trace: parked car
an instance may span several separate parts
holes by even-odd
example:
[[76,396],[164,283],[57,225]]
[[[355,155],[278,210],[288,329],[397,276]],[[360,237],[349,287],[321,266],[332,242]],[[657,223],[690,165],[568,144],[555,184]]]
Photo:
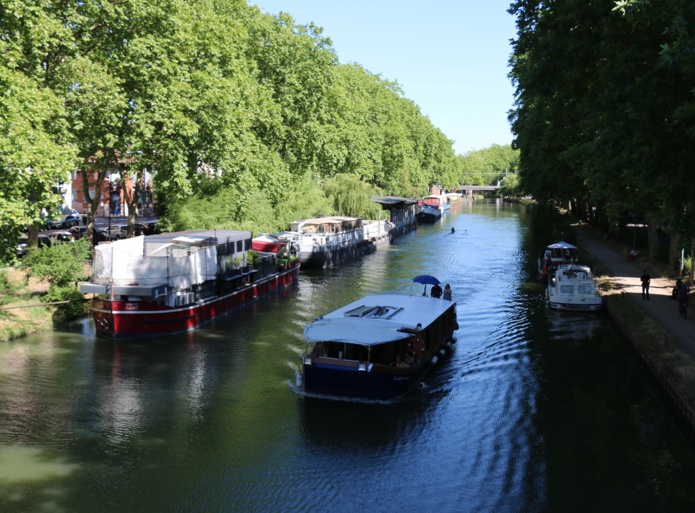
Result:
[[121,239],[126,238],[127,231],[123,230],[121,226],[115,225],[110,226],[112,227],[101,227],[97,229],[97,236],[99,241],[108,241],[117,240]]
[[[28,244],[28,237],[24,236],[20,238],[16,247],[16,254],[19,259],[27,254]],[[51,246],[53,241],[49,236],[45,235],[38,235],[38,247]]]
[[77,211],[73,210],[73,212],[56,221],[54,220],[46,220],[46,228],[51,230],[56,229],[68,229],[73,226],[79,226],[82,220],[80,215]]
[[[136,236],[148,234],[148,227],[146,224],[142,223],[135,223],[134,226],[134,236]],[[125,229],[127,232],[127,227]]]
[[75,240],[81,239],[86,233],[87,227],[85,226],[72,226],[74,227],[70,228],[70,233],[73,235]]
[[75,238],[71,232],[65,231],[53,232],[49,237],[54,242],[74,242]]

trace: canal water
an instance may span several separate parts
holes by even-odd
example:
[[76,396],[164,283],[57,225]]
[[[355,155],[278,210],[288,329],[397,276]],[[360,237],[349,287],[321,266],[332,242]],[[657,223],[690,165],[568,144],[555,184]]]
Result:
[[[548,238],[535,232],[524,208],[496,202],[477,202],[431,226],[425,226],[360,261],[325,271],[302,272],[298,289],[232,313],[192,333],[141,343],[116,344],[96,339],[92,321],[77,322],[69,328],[0,345],[0,512],[19,512],[391,512],[692,511],[695,506],[695,445],[676,423],[662,397],[606,315],[550,315],[544,308],[541,286],[534,279],[534,258]],[[392,405],[341,403],[296,397],[288,388],[304,346],[302,330],[309,321],[365,294],[383,291],[421,294],[424,286],[412,283],[412,276],[428,273],[453,286],[460,327],[454,353],[414,394]]]

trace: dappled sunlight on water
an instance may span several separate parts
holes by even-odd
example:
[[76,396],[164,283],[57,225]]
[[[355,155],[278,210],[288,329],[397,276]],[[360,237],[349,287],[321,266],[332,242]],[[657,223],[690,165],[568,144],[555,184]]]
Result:
[[38,482],[68,476],[77,470],[80,466],[73,463],[68,463],[67,458],[57,457],[51,457],[46,449],[19,445],[0,447],[0,488],[9,485],[17,485],[21,483]]

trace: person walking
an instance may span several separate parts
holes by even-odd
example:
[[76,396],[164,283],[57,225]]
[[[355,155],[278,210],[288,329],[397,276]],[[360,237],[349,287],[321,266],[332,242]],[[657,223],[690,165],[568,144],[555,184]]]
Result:
[[640,279],[642,284],[642,296],[643,300],[650,300],[649,294],[649,290],[651,278],[647,271],[643,269],[643,273]]

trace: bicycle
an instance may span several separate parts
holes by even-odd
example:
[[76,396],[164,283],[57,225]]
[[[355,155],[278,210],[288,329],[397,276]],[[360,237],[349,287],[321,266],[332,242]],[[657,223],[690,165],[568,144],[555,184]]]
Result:
[[679,300],[679,315],[685,319],[687,318],[687,301]]

